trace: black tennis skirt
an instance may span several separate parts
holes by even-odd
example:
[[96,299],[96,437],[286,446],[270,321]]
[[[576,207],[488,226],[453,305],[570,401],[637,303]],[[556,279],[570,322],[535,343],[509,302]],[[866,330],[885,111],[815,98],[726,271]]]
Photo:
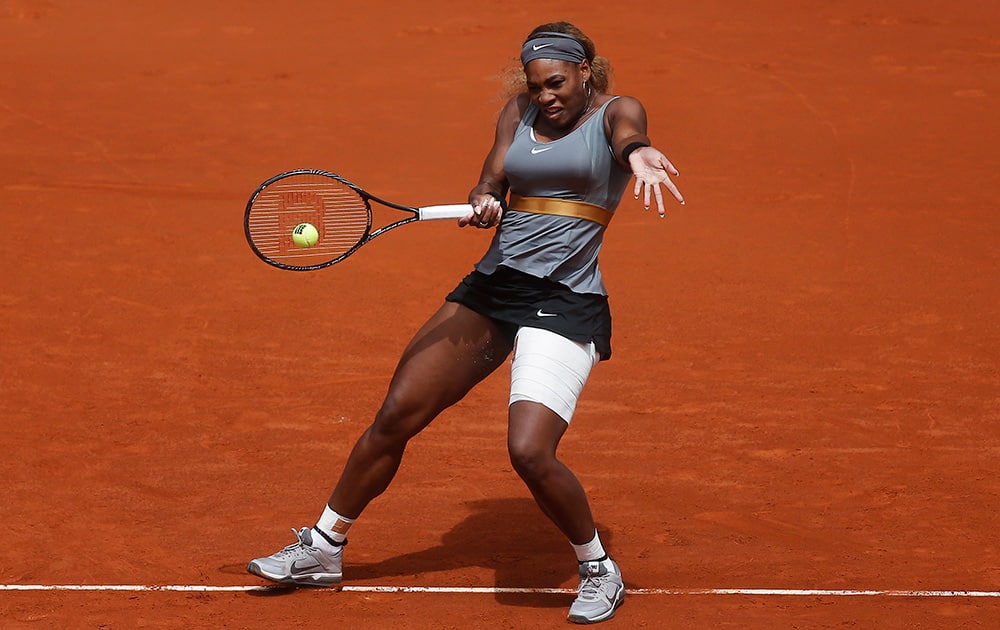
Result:
[[574,292],[564,285],[551,280],[535,277],[501,265],[494,273],[488,275],[475,271],[466,276],[456,288],[446,297],[447,301],[459,303],[497,322],[512,338],[519,327],[524,326],[546,329],[578,342],[585,343],[593,342],[603,361],[611,357],[611,315],[607,296],[596,294],[583,294]]

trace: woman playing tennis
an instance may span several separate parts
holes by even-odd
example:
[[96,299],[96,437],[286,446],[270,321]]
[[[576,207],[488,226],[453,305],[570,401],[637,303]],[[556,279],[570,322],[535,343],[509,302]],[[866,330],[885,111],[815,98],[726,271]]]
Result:
[[[249,572],[276,582],[306,585],[338,585],[342,578],[342,556],[349,528],[372,500],[386,490],[398,468],[408,441],[512,356],[508,424],[508,448],[511,462],[542,510],[567,537],[579,564],[580,588],[567,617],[574,623],[593,623],[612,618],[626,594],[620,570],[602,545],[585,492],[575,475],[556,456],[556,450],[571,421],[580,393],[594,365],[611,357],[611,314],[597,259],[604,233],[630,180],[635,177],[634,196],[664,215],[663,186],[682,204],[684,200],[669,177],[679,173],[648,138],[645,109],[635,98],[608,94],[609,68],[606,58],[597,56],[593,42],[573,25],[563,22],[541,25],[531,32],[520,51],[525,83],[503,108],[479,181],[468,197],[474,210],[458,224],[496,230],[487,252],[404,349],[385,399],[374,420],[355,444],[325,509],[315,526],[297,531],[297,541],[273,555],[250,561]],[[499,202],[509,196],[506,211]]]

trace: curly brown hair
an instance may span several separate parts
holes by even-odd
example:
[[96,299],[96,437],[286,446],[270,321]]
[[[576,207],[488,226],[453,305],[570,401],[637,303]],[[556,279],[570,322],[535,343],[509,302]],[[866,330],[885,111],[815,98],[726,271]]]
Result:
[[[527,42],[541,32],[555,32],[569,35],[580,41],[586,51],[586,55],[591,67],[590,85],[597,93],[607,93],[611,86],[612,80],[612,70],[610,62],[604,57],[597,54],[596,47],[593,41],[575,25],[565,21],[561,21],[539,25],[534,28],[523,41]],[[526,76],[518,58],[514,63],[505,70],[502,77],[505,88],[504,96],[509,97],[526,91]]]

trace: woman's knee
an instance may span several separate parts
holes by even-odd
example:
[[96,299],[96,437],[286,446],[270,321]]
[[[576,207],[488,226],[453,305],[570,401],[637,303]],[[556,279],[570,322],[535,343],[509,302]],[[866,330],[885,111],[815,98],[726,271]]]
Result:
[[556,449],[568,426],[555,412],[538,403],[526,401],[520,401],[512,404],[509,409],[508,428],[508,452],[512,465],[521,478],[527,481],[545,479],[559,465],[556,456]]
[[529,441],[508,440],[508,452],[511,464],[519,476],[526,481],[540,481],[546,478],[556,462],[555,454],[549,449],[540,446]]
[[421,405],[418,401],[390,390],[377,413],[370,431],[371,437],[380,441],[404,445],[411,438],[421,431],[433,418]]

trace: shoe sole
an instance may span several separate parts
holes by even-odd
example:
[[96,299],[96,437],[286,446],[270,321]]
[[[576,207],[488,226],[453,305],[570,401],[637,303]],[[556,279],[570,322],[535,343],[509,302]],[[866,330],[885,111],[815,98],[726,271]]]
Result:
[[248,572],[259,577],[278,583],[302,586],[325,587],[335,587],[340,585],[342,581],[342,574],[331,574],[327,573],[317,574],[311,574],[307,576],[291,576],[271,574],[267,572],[255,562],[250,562],[247,567]]

